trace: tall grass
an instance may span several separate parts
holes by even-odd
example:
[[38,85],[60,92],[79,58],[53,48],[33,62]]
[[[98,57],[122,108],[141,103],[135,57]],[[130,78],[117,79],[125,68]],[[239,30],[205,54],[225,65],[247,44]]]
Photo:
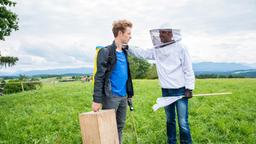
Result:
[[[24,92],[0,97],[0,144],[5,143],[40,143],[44,144],[61,143],[65,144],[76,143],[81,143],[80,129],[79,124],[79,113],[91,111],[92,91],[92,85],[78,82],[71,82],[69,83],[45,83],[42,89],[36,91]],[[195,97],[189,100],[189,118],[193,142],[196,143],[237,143],[254,144],[256,141],[256,79],[207,79],[196,81],[196,88],[194,93],[206,93],[231,91],[233,94],[229,96]],[[136,126],[136,132],[138,136],[138,142],[144,144],[162,144],[166,143],[165,113],[163,109],[153,112],[151,108],[157,97],[161,96],[161,90],[157,80],[134,80],[135,95],[133,99],[135,109],[134,113],[127,111],[127,121],[123,138],[125,144],[129,144],[136,143],[135,137],[134,126]],[[131,122],[135,118],[135,124]]]

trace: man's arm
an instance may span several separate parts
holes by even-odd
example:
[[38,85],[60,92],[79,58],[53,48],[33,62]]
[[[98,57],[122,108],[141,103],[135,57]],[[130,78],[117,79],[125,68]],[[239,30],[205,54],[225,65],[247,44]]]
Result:
[[92,107],[93,111],[99,111],[99,110],[101,107],[101,105],[103,97],[104,85],[105,73],[107,69],[107,63],[109,52],[107,48],[102,48],[99,52],[97,58],[97,71],[95,75],[94,82],[94,87],[93,102]]
[[185,78],[185,89],[186,87],[185,95],[186,97],[191,98],[192,96],[192,90],[194,89],[195,85],[195,77],[194,72],[192,66],[192,62],[189,54],[186,48],[183,47],[182,50],[182,57],[181,55],[182,66]]
[[128,51],[129,54],[138,58],[150,60],[155,60],[154,54],[154,50],[153,48],[145,50],[146,49],[138,48],[133,46],[129,46]]

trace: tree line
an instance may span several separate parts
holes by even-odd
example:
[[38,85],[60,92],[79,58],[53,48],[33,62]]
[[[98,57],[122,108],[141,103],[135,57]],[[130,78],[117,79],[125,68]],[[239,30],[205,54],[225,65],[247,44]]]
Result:
[[[127,58],[129,59],[131,74],[133,79],[157,79],[158,77],[157,73],[156,66],[155,64],[150,64],[148,61],[134,57],[130,56]],[[226,74],[197,74],[195,73],[196,78],[200,79],[213,78],[245,78],[247,77],[242,75]]]

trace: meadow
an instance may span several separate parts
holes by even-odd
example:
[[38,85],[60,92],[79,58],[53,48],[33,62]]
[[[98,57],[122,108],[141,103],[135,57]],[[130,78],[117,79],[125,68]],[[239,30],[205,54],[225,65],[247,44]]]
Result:
[[[0,98],[0,144],[36,143],[45,144],[78,144],[82,142],[80,133],[79,118],[80,113],[91,111],[92,94],[93,88],[90,83],[75,82],[57,83],[44,82],[43,87],[38,90],[31,91],[2,96]],[[225,92],[232,92],[233,94],[228,96],[194,97],[189,100],[189,119],[193,143],[210,143],[219,144],[223,143],[238,144],[252,144],[256,143],[256,79],[208,79],[198,80],[197,78],[196,85],[195,94],[202,93]],[[161,91],[158,80],[134,80],[134,86],[135,94],[133,101],[135,110],[133,113],[127,111],[127,122],[124,131],[123,144],[136,144],[136,133],[139,144],[166,144],[166,138],[165,115],[163,108],[155,112],[151,109],[157,98],[161,96]],[[135,125],[136,131],[133,130]]]

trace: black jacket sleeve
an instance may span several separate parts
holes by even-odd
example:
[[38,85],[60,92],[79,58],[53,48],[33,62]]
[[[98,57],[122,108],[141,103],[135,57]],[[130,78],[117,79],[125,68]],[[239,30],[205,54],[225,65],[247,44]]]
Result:
[[102,101],[104,93],[104,85],[106,74],[108,58],[109,52],[107,48],[103,48],[98,52],[97,61],[97,70],[94,79],[94,88],[93,101],[97,103],[102,103]]

